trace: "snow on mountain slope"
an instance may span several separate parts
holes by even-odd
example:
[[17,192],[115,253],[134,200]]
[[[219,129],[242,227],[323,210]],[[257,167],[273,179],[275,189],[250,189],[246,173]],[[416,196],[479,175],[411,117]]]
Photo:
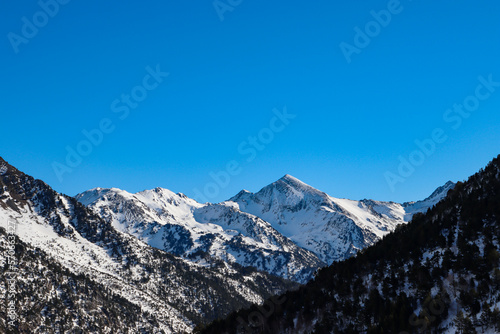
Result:
[[449,191],[455,188],[456,183],[449,181],[444,185],[438,188],[427,198],[421,201],[405,203],[402,205],[405,209],[406,214],[405,215],[405,220],[410,221],[414,214],[419,213],[426,213],[427,210],[435,205],[439,202],[446,197]]
[[[101,233],[109,230],[94,216],[88,216],[83,222],[79,216],[82,208],[75,208],[76,201],[53,191],[42,181],[30,179],[12,168],[12,173],[7,173],[2,176],[1,184],[0,211],[0,226],[7,229],[9,221],[15,222],[16,234],[22,241],[45,252],[56,262],[76,274],[89,274],[96,282],[104,282],[118,295],[138,305],[149,312],[158,312],[158,318],[162,323],[170,320],[170,325],[164,325],[161,329],[171,333],[177,330],[187,330],[194,325],[177,310],[166,302],[153,298],[145,291],[130,282],[141,278],[139,273],[141,263],[134,263],[130,269],[131,279],[124,279],[122,271],[125,264],[110,255],[110,249],[103,244],[108,240],[101,239],[99,243],[93,243],[89,238],[98,238],[98,235],[89,233],[94,227],[96,232]],[[144,254],[149,252],[146,248],[132,237],[123,235],[120,243],[134,248],[135,254]],[[80,232],[75,225],[88,225]],[[120,248],[119,252],[123,254],[124,248]]]
[[[154,318],[155,327],[146,331],[172,333],[190,332],[196,324],[219,318],[235,310],[261,301],[272,294],[296,286],[279,278],[219,261],[211,260],[209,268],[182,259],[152,247],[130,235],[119,231],[73,198],[57,193],[46,184],[19,171],[0,158],[0,164],[5,167],[0,179],[0,226],[6,231],[13,223],[16,236],[32,250],[38,249],[44,253],[44,260],[72,273],[77,277],[85,277],[112,294],[123,299],[140,310],[138,327],[145,323],[151,324],[148,319]],[[137,332],[131,328],[119,328],[115,332]],[[76,305],[76,312],[88,312],[86,308]],[[41,322],[51,322],[50,318],[42,315]],[[127,315],[118,313],[118,318]],[[134,226],[130,224],[129,229],[134,230]]]
[[446,186],[440,188],[426,200],[405,206],[392,202],[382,202],[370,200],[355,201],[351,200],[334,198],[316,189],[289,175],[285,175],[283,178],[265,187],[255,194],[244,190],[229,200],[237,204],[241,211],[250,213],[268,222],[281,233],[302,247],[318,255],[320,259],[329,264],[335,261],[342,260],[354,255],[357,251],[373,244],[395,229],[398,224],[402,224],[416,212],[425,211],[444,197],[453,184],[448,182]]
[[216,258],[231,263],[237,263],[243,266],[251,266],[278,276],[304,283],[311,278],[315,270],[324,265],[314,254],[301,248],[275,230],[269,223],[248,213],[240,212],[234,203],[208,204],[201,204],[181,194],[176,194],[166,189],[158,188],[133,194],[117,189],[106,189],[96,188],[75,196],[79,201],[90,208],[120,231],[133,235],[154,247],[198,263],[207,263],[208,258]]
[[450,182],[439,188],[427,200],[403,204],[366,200],[357,201],[335,198],[308,185],[288,174],[255,194],[244,190],[228,201],[217,204],[201,204],[181,194],[176,194],[166,189],[158,188],[133,194],[119,189],[93,189],[77,195],[77,199],[119,230],[134,236],[155,247],[197,263],[208,263],[210,258],[216,258],[231,263],[237,263],[243,266],[253,266],[260,270],[302,283],[311,278],[314,271],[323,265],[348,258],[376,242],[395,229],[397,225],[407,222],[415,212],[424,212],[443,198],[454,185]]

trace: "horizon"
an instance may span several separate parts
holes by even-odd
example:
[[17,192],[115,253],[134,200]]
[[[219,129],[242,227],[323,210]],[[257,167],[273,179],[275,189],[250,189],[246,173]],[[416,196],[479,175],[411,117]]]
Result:
[[500,30],[498,23],[500,4],[481,0],[473,3],[394,0],[365,3],[319,1],[315,6],[308,3],[231,2],[173,3],[158,2],[110,4],[92,0],[84,2],[45,0],[38,2],[23,1],[5,4],[0,27],[3,34],[1,58],[6,65],[0,69],[3,110],[3,127],[0,155],[19,169],[51,185],[55,190],[72,196],[92,188],[118,188],[132,192],[159,187],[215,202],[221,202],[245,189],[255,192],[287,173],[332,196],[353,199],[369,198],[400,203],[422,199],[449,180],[464,181],[497,156],[500,139]]
[[[228,201],[233,197],[242,192],[247,192],[253,194],[257,193],[263,189],[287,177],[291,177],[296,180],[316,190],[318,190],[333,198],[344,199],[359,201],[360,200],[371,200],[383,202],[392,202],[401,204],[421,201],[428,198],[438,189],[451,182],[455,184],[458,182],[462,182],[467,180],[456,180],[458,181],[449,180],[442,184],[437,186],[425,197],[402,202],[380,200],[376,198],[370,198],[366,197],[362,198],[349,198],[341,196],[332,195],[322,189],[309,184],[298,178],[290,174],[286,174],[270,183],[262,186],[257,186],[258,189],[253,191],[243,188],[223,201],[215,202],[201,202],[197,199],[189,196],[188,197],[195,200],[201,204],[215,204]],[[68,196],[75,197],[89,191],[96,190],[112,190],[114,189],[127,192],[127,193],[134,194],[140,193],[146,191],[150,191],[160,188],[176,194],[183,194],[187,196],[183,191],[174,191],[165,187],[157,187],[144,189],[132,192],[126,189],[115,187],[102,187],[98,186],[93,188],[87,189],[72,195],[63,193]],[[11,166],[15,168],[22,173],[32,176],[28,173],[16,167],[0,156],[1,159]],[[48,184],[48,186],[54,189],[51,184],[48,183],[42,179],[38,179]],[[0,166],[0,174],[3,166]]]

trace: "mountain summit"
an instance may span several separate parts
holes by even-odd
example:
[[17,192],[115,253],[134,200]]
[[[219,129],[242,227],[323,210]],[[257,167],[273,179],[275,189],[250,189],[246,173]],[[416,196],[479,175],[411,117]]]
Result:
[[253,267],[284,278],[300,282],[307,282],[316,270],[325,264],[315,254],[300,247],[274,229],[269,223],[253,215],[241,211],[232,203],[227,202],[219,204],[201,204],[181,194],[176,194],[166,189],[158,188],[133,194],[117,189],[102,189],[98,188],[81,193],[75,197],[120,231],[132,235],[154,247],[184,258],[197,264],[210,265],[210,259],[217,259],[247,267]]
[[263,188],[255,194],[244,190],[229,200],[237,204],[238,209],[256,216],[270,223],[272,227],[301,247],[310,251],[317,255],[320,259],[329,264],[335,261],[346,259],[379,240],[395,229],[397,225],[406,223],[416,212],[425,212],[445,196],[447,191],[455,186],[451,182],[439,188],[427,199],[423,201],[402,204],[369,200],[356,201],[334,198],[288,174],[277,181]]

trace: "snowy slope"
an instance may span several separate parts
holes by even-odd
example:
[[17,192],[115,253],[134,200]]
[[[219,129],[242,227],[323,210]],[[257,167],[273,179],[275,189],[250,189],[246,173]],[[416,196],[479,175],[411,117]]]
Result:
[[403,206],[406,212],[405,217],[405,221],[410,221],[414,214],[419,213],[426,213],[428,208],[432,208],[434,206],[444,198],[445,198],[448,192],[455,188],[456,184],[450,181],[444,185],[436,189],[429,197],[424,200],[415,202],[404,203]]
[[237,263],[243,266],[251,266],[278,276],[300,282],[304,282],[310,279],[315,270],[324,264],[314,254],[299,247],[277,231],[267,222],[250,214],[239,211],[235,203],[207,204],[200,204],[182,194],[176,194],[166,189],[158,188],[133,194],[117,189],[105,189],[97,188],[75,196],[79,201],[90,208],[97,214],[113,225],[116,229],[134,236],[154,247],[182,257],[196,263],[206,263],[207,257],[220,259],[229,263]]
[[181,193],[176,194],[166,189],[158,188],[133,194],[116,188],[108,189],[96,188],[77,195],[77,199],[111,224],[118,230],[136,237],[152,246],[199,264],[208,264],[210,257],[245,266],[252,266],[275,275],[303,283],[310,279],[315,270],[326,264],[345,259],[376,242],[395,229],[397,225],[406,223],[414,213],[424,212],[441,200],[455,184],[450,182],[436,190],[430,197],[423,201],[403,204],[370,200],[357,201],[332,197],[312,187],[288,174],[255,194],[244,190],[228,201],[217,204],[201,204]]
[[439,188],[433,195],[424,201],[404,205],[392,202],[382,202],[370,200],[357,201],[335,198],[308,185],[290,175],[286,176],[255,193],[243,191],[229,200],[236,203],[241,211],[250,213],[268,222],[277,230],[300,246],[313,252],[326,263],[330,264],[334,261],[346,259],[362,249],[373,244],[395,229],[397,225],[405,223],[415,212],[423,212],[443,198],[446,193],[454,184],[449,182],[445,187]]
[[[142,313],[138,315],[145,324],[152,317],[157,325],[153,332],[178,333],[191,331],[195,324],[219,318],[234,310],[262,300],[272,294],[296,286],[279,278],[263,273],[241,268],[224,262],[211,259],[209,268],[174,256],[150,246],[127,233],[118,230],[73,198],[57,193],[46,184],[19,171],[0,158],[0,163],[8,168],[0,177],[0,227],[7,230],[11,224],[15,227],[15,235],[32,250],[38,249],[44,253],[44,260],[66,270],[79,277],[85,277],[111,293],[138,307]],[[86,308],[82,307],[76,312],[87,312]],[[121,327],[119,332],[128,332]],[[51,321],[43,317],[40,321]],[[132,231],[135,226],[128,226]]]

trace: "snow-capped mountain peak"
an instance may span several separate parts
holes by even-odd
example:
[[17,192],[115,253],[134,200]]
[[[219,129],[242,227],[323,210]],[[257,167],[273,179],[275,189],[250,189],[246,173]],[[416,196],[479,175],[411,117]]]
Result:
[[303,197],[307,194],[318,196],[322,196],[326,194],[311,186],[292,176],[287,174],[281,178],[277,181],[273,183],[268,187],[272,187],[273,186],[281,191],[283,186],[284,187],[292,190],[298,193]]
[[225,202],[218,204],[201,204],[182,194],[176,194],[165,188],[157,188],[133,194],[124,191],[106,190],[92,190],[79,194],[76,198],[119,230],[135,236],[152,246],[197,263],[206,262],[206,256],[245,266],[250,266],[292,280],[304,282],[311,278],[314,271],[324,264],[313,253],[301,248],[282,235],[267,222],[246,212],[241,212],[236,202]]
[[453,189],[456,185],[457,184],[451,181],[448,181],[446,184],[438,188],[426,199],[424,200],[428,201],[431,200],[438,201],[442,200],[447,194],[449,190]]
[[276,182],[282,182],[287,184],[295,188],[312,188],[312,187],[298,179],[293,176],[289,174],[287,174],[285,175]]
[[413,216],[417,213],[424,213],[430,208],[431,208],[439,202],[446,197],[449,191],[455,188],[456,183],[449,181],[444,185],[437,188],[430,196],[423,200],[415,202],[407,202],[402,205],[406,212],[404,219],[409,222]]
[[370,200],[357,201],[334,198],[288,174],[277,181],[263,188],[256,193],[241,192],[229,200],[238,204],[238,208],[242,211],[250,213],[268,222],[277,230],[300,246],[313,252],[327,263],[344,259],[353,255],[359,250],[368,246],[379,240],[395,229],[397,225],[407,222],[417,210],[426,210],[442,199],[454,184],[449,182],[444,186],[437,189],[427,200],[404,206],[393,202],[382,202]]
[[[242,191],[229,200],[238,203],[242,211],[248,212],[246,206],[256,202],[263,206],[265,211],[269,211],[273,207],[278,208],[284,206],[290,208],[303,206],[308,202],[314,202],[321,203],[328,200],[328,195],[290,175],[286,174],[285,176],[265,187],[256,193],[252,193],[247,191]],[[277,220],[273,220],[268,222],[275,222],[281,224],[288,224],[285,220],[279,219],[279,216]],[[265,218],[271,218],[269,216]]]

